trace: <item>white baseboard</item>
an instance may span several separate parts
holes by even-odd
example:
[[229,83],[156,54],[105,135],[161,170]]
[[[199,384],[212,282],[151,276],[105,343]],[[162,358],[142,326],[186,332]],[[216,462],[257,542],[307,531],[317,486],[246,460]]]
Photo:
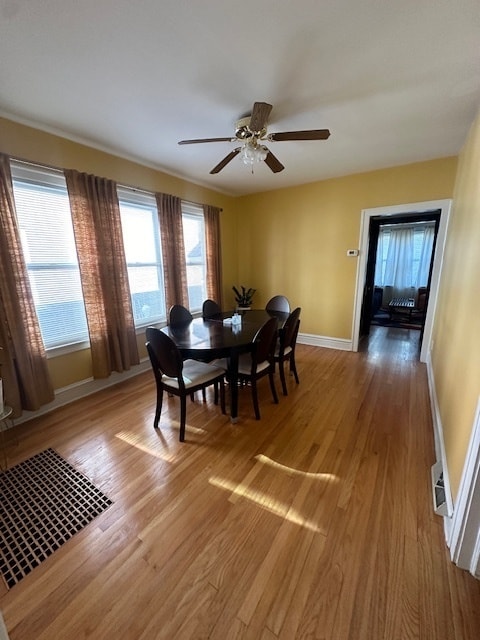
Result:
[[444,528],[447,545],[450,546],[451,533],[452,527],[452,519],[454,511],[447,464],[443,434],[443,429],[438,402],[430,352],[429,351],[426,362],[429,392],[433,425],[435,446],[436,460],[441,464],[445,489],[446,505],[446,509],[447,515],[443,517],[444,521]]
[[0,640],[9,640],[8,632],[4,623],[3,617],[1,611],[0,614]]
[[89,378],[56,390],[55,397],[53,401],[43,406],[38,410],[33,412],[29,411],[23,411],[22,416],[15,419],[15,424],[20,424],[34,418],[48,413],[54,410],[78,399],[85,397],[149,370],[151,367],[150,360],[146,358],[141,361],[139,365],[134,366],[129,370],[122,373],[113,372],[108,378],[102,379],[97,379]]
[[297,343],[313,346],[322,347],[347,351],[352,351],[353,347],[352,344],[352,340],[320,336],[312,334],[300,333],[297,339]]

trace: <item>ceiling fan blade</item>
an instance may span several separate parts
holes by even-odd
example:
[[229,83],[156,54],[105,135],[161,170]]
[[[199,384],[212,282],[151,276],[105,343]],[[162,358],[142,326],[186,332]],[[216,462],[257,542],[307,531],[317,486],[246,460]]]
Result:
[[272,105],[262,102],[255,102],[253,106],[252,114],[251,114],[249,127],[250,131],[255,132],[260,132],[266,125],[269,116],[272,109]]
[[283,141],[306,140],[326,140],[330,135],[330,131],[327,129],[320,129],[316,130],[312,130],[298,131],[288,132],[272,133],[267,136],[268,139],[274,141]]
[[201,139],[183,140],[178,142],[179,145],[192,144],[204,143],[217,142],[230,142],[234,140],[235,139],[230,137],[226,137],[224,138],[213,138]]
[[275,173],[282,171],[285,168],[281,163],[271,152],[269,150],[267,156],[264,161],[270,169]]
[[210,171],[210,174],[215,174],[220,172],[232,159],[236,157],[241,150],[241,146],[232,151],[219,163]]

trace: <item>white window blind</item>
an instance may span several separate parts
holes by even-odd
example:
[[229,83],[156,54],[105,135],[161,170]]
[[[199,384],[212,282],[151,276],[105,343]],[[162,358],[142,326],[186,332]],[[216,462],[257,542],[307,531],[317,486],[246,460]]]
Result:
[[166,320],[165,295],[159,222],[156,201],[154,195],[119,186],[117,190],[119,198],[122,228],[135,326],[140,327]]
[[47,349],[88,341],[88,331],[82,292],[67,189],[63,172],[12,161],[11,166],[15,203],[23,250],[26,262],[35,306],[45,347]]
[[203,208],[199,205],[182,202],[182,215],[184,238],[189,306],[190,311],[194,313],[202,310],[203,301],[207,298],[206,275],[205,221],[204,220]]

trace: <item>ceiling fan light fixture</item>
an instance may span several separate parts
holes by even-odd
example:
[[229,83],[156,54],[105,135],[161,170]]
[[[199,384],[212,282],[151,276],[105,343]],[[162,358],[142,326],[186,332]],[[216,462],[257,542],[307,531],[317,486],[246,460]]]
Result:
[[243,146],[241,152],[243,164],[251,166],[256,163],[262,162],[267,158],[268,150],[262,145],[258,145],[256,141],[248,140]]

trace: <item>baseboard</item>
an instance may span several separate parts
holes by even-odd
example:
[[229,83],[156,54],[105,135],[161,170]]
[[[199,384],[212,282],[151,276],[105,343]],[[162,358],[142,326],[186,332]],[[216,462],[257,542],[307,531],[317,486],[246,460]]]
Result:
[[58,408],[66,405],[76,400],[90,395],[147,371],[152,367],[147,357],[141,361],[139,365],[134,366],[129,370],[122,373],[113,372],[108,378],[102,379],[97,379],[89,378],[67,386],[55,390],[55,397],[53,401],[43,406],[38,410],[33,412],[29,411],[23,411],[22,416],[15,419],[15,424],[20,424],[39,416],[49,413]]
[[1,611],[0,614],[0,640],[8,640],[9,638],[8,634],[3,618]]
[[298,343],[313,346],[322,347],[340,350],[349,351],[353,351],[353,345],[352,340],[328,337],[315,335],[313,334],[299,333],[297,340]]
[[447,464],[443,434],[443,429],[437,396],[430,351],[427,357],[427,374],[434,435],[436,461],[441,467],[443,478],[446,502],[446,515],[443,516],[445,536],[447,545],[450,546],[452,526],[452,519],[454,511]]

